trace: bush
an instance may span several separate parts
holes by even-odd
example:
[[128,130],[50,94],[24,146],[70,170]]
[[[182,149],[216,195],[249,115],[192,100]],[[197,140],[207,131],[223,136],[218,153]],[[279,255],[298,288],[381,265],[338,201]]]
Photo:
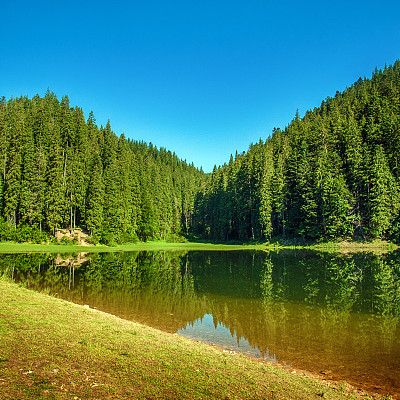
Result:
[[55,237],[52,237],[50,243],[53,244],[60,244],[60,243],[57,238],[58,237],[53,236]]
[[113,247],[117,245],[117,239],[118,239],[116,235],[110,232],[106,232],[102,234],[101,242],[108,246]]
[[47,242],[48,238],[48,236],[46,233],[42,232],[36,226],[32,231],[32,235],[31,239],[33,243],[35,243],[39,244],[45,242]]
[[121,234],[119,238],[119,244],[128,243],[134,243],[138,242],[138,238],[135,232],[127,232],[122,234]]
[[188,242],[188,240],[187,238],[174,233],[170,233],[166,238],[166,241],[170,243],[184,243]]
[[86,238],[87,242],[93,245],[98,245],[100,242],[100,240],[98,236],[94,234],[93,235]]
[[0,240],[7,241],[14,240],[13,233],[8,223],[5,221],[0,217]]
[[60,243],[65,245],[69,245],[73,244],[73,240],[66,236],[63,236],[61,239]]
[[41,232],[37,226],[33,226],[26,224],[22,224],[18,225],[16,229],[12,227],[4,220],[0,220],[0,240],[15,241],[19,243],[23,243],[30,242],[39,244],[47,241],[48,237],[45,233]]

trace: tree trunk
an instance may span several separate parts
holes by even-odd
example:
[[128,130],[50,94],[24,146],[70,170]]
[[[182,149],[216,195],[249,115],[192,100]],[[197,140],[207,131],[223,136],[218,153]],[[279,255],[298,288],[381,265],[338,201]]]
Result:
[[68,146],[68,142],[67,140],[66,147],[65,157],[64,164],[63,180],[64,188],[66,185],[66,177],[67,161],[67,156]]
[[70,231],[72,235],[73,231],[73,215],[72,208],[73,210],[72,203],[72,193],[71,191],[70,198]]

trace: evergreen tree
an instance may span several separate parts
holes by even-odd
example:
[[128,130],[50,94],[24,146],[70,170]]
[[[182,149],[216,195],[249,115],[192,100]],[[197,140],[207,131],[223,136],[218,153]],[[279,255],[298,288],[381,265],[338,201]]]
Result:
[[260,198],[261,196],[260,209],[260,222],[263,229],[263,233],[266,238],[271,239],[273,229],[272,224],[273,198],[273,191],[272,184],[274,177],[275,173],[273,155],[273,151],[272,146],[267,146],[265,155],[263,172],[261,186],[261,191]]
[[64,194],[65,190],[63,179],[63,160],[62,151],[59,142],[59,138],[53,130],[54,134],[49,136],[53,138],[50,143],[51,150],[48,156],[46,173],[45,178],[46,184],[44,202],[44,209],[47,225],[52,233],[56,232],[58,228],[62,227],[62,223],[65,219],[65,198]]
[[89,230],[91,235],[93,235],[97,238],[100,238],[102,234],[103,223],[104,189],[102,165],[100,157],[98,153],[95,153],[90,170],[90,178],[88,188],[86,206],[86,225]]
[[381,238],[388,230],[394,218],[398,215],[399,207],[399,189],[398,184],[390,171],[388,163],[385,154],[381,145],[377,145],[373,159],[371,186],[371,196],[370,200],[371,208],[371,224],[370,228],[371,234],[375,237]]
[[9,122],[6,133],[6,137],[8,142],[5,154],[4,173],[4,190],[3,197],[4,217],[12,227],[16,228],[18,221],[18,210],[21,186],[21,170],[22,162],[21,145],[24,129],[24,117],[22,107],[21,100],[17,100],[10,103],[8,118]]

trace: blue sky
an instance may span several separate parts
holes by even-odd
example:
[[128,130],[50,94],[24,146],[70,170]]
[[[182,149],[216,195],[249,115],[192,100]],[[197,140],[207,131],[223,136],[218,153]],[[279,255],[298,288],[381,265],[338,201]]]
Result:
[[382,68],[400,59],[400,2],[396,1],[257,1],[253,0],[241,1],[152,1],[17,1],[3,0],[1,8],[0,69],[0,96],[10,97],[44,95],[48,87],[58,98],[68,94],[71,106],[82,107],[86,116],[93,109],[98,125],[105,124],[109,118],[114,132],[136,140],[143,140],[176,152],[179,157],[210,173],[215,164],[220,165],[229,161],[230,154],[247,150],[251,143],[268,137],[274,127],[284,128],[293,118],[298,108],[301,116],[308,110],[320,105],[323,99],[345,89],[361,77],[370,77],[375,67]]

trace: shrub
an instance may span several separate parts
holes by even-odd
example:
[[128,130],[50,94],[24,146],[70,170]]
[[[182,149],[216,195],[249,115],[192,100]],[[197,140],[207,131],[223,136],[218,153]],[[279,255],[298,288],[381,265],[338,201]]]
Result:
[[187,238],[174,233],[170,233],[166,238],[166,241],[170,243],[184,243],[188,242],[188,240]]
[[63,236],[61,239],[60,243],[65,245],[69,245],[73,244],[73,240],[72,240],[68,237],[67,236]]

